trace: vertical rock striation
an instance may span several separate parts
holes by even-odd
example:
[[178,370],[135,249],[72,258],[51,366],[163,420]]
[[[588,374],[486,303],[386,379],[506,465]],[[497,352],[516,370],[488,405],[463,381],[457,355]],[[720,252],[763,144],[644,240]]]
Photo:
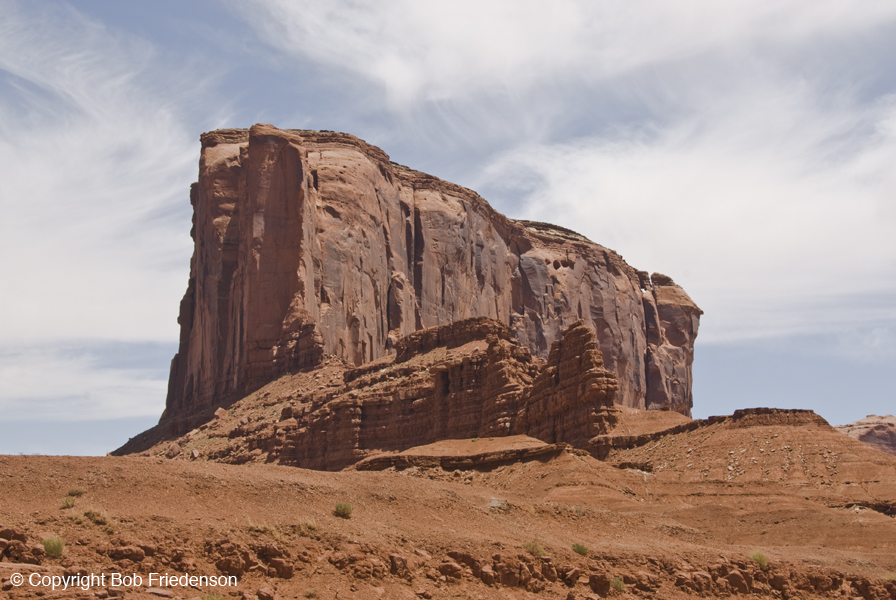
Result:
[[180,308],[181,344],[172,364],[164,422],[176,423],[211,410],[285,373],[318,364],[324,355],[338,356],[350,364],[361,365],[392,353],[397,340],[415,331],[473,317],[488,317],[506,325],[514,339],[543,359],[564,330],[580,320],[595,334],[605,367],[617,375],[616,402],[630,406],[690,411],[693,346],[701,311],[670,278],[636,271],[614,252],[559,226],[507,219],[470,190],[390,162],[386,153],[352,136],[329,132],[283,130],[258,124],[249,130],[221,130],[203,134],[198,182],[191,187],[195,247],[189,284]]

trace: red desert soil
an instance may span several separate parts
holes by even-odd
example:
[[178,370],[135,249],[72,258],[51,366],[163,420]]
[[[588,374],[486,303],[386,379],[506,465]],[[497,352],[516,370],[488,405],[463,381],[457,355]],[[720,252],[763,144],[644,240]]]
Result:
[[[635,448],[612,448],[605,462],[562,444],[550,446],[523,436],[445,441],[384,456],[406,456],[422,462],[378,471],[321,472],[255,462],[233,465],[190,459],[186,451],[173,460],[152,456],[87,458],[83,457],[0,456],[0,531],[2,595],[11,598],[88,598],[122,594],[128,598],[199,598],[213,592],[229,598],[444,598],[491,599],[633,597],[667,598],[718,597],[749,593],[770,598],[864,597],[896,599],[896,458],[842,435],[809,411],[745,411],[730,417],[683,423]],[[240,574],[234,588],[176,587],[146,591],[148,587],[57,591],[9,584],[13,572],[50,574],[101,573],[188,573],[196,575]],[[67,543],[61,560],[41,555],[40,539],[61,535]],[[467,469],[445,470],[440,463],[445,457],[471,465]],[[337,502],[352,505],[350,519],[334,515]],[[748,557],[756,551],[769,558],[765,569]],[[62,508],[69,491],[80,492],[71,508]],[[573,552],[573,543],[587,547],[587,556]]]

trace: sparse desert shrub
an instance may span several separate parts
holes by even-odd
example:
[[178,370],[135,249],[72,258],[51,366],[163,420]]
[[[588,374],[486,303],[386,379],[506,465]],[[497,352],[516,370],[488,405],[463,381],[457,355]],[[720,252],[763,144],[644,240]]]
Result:
[[42,540],[41,542],[47,555],[52,558],[60,558],[63,554],[65,543],[63,538],[59,537],[50,537]]
[[296,527],[298,534],[303,536],[307,536],[314,532],[318,530],[318,527],[315,520],[311,518],[307,518],[299,521]]
[[265,534],[269,536],[278,543],[284,543],[284,535],[287,534],[290,528],[285,526],[276,524],[270,527],[266,522],[262,522],[259,524],[254,523],[250,518],[247,528],[248,533]]
[[84,517],[85,517],[92,522],[97,525],[111,525],[111,520],[105,511],[100,511],[91,509],[84,512]]
[[318,593],[316,589],[317,588],[310,588],[305,592],[304,596],[305,598],[314,599],[319,597]]
[[112,519],[105,511],[99,510],[91,509],[84,512],[83,515],[86,519],[99,526],[108,534],[114,533],[114,524]]
[[225,600],[225,598],[217,593],[211,592],[201,596],[201,600]]
[[61,509],[69,509],[75,507],[75,497],[71,495],[68,495],[63,498]]
[[621,577],[615,576],[610,580],[610,587],[615,590],[619,592],[623,592],[627,589]]
[[344,503],[336,503],[334,512],[335,516],[345,519],[351,518],[350,517],[354,508],[350,504]]
[[67,493],[67,495],[77,498],[85,494],[86,493],[86,489],[82,487],[71,488]]
[[762,570],[766,570],[768,567],[769,559],[763,552],[755,551],[749,555],[749,558],[759,565]]
[[477,437],[475,437],[471,439],[471,442],[476,442],[480,439]]
[[546,555],[547,553],[543,546],[538,543],[534,541],[525,542],[521,547],[534,557],[541,557]]
[[577,553],[583,556],[587,556],[589,552],[588,548],[582,544],[578,543],[574,543],[571,548]]
[[257,524],[250,519],[248,519],[247,531],[251,533],[269,533],[270,529],[266,523]]

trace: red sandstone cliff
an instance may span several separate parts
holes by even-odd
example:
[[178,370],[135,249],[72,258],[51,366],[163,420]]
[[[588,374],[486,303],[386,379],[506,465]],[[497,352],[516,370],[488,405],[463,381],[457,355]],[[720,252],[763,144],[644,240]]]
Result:
[[259,124],[248,130],[221,130],[203,134],[198,182],[191,187],[195,247],[189,284],[180,309],[180,348],[172,363],[164,422],[205,413],[285,373],[319,364],[324,355],[335,355],[357,366],[390,354],[398,339],[417,330],[481,315],[508,325],[511,337],[544,358],[562,331],[580,319],[595,333],[605,367],[618,377],[617,402],[628,406],[690,412],[693,345],[702,312],[669,277],[636,271],[614,252],[557,226],[508,219],[495,211],[475,192],[390,162],[386,153],[352,136],[330,132],[286,131]]

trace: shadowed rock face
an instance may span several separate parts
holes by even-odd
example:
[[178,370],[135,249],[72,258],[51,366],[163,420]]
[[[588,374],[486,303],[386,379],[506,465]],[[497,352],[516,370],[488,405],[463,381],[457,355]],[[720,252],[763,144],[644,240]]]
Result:
[[195,247],[189,284],[180,309],[180,348],[172,363],[164,421],[176,422],[190,416],[210,413],[214,408],[251,391],[285,373],[317,365],[328,354],[359,366],[392,353],[397,340],[418,330],[473,317],[488,317],[508,326],[511,338],[544,359],[563,331],[580,319],[594,332],[605,367],[617,376],[616,402],[636,408],[672,409],[689,415],[691,404],[691,366],[700,310],[669,277],[636,271],[615,253],[569,230],[550,225],[509,219],[495,211],[474,192],[391,162],[383,151],[344,133],[281,130],[260,124],[249,130],[221,130],[203,134],[198,182],[191,187]]

